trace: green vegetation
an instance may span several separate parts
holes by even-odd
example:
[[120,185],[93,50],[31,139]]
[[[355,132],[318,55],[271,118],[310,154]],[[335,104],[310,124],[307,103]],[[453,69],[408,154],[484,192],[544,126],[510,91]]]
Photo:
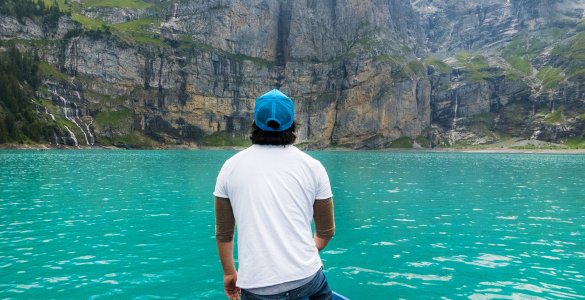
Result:
[[572,149],[585,149],[585,137],[577,137],[573,138],[568,138],[564,144],[567,148]]
[[[68,3],[69,3],[68,0],[44,0],[42,1],[46,7],[50,7],[56,4],[57,5],[62,8],[67,7]],[[39,2],[41,2],[40,0]]]
[[505,131],[513,136],[521,136],[522,130],[525,125],[526,119],[530,114],[530,108],[519,103],[511,103],[503,108],[503,111],[500,116],[499,124],[506,124],[507,129]]
[[570,52],[568,58],[571,60],[577,61],[583,63],[585,60],[585,32],[582,32],[577,35],[573,41],[569,46],[570,48]]
[[84,0],[83,2],[84,6],[93,7],[114,7],[121,8],[140,9],[150,8],[153,4],[146,1],[138,0]]
[[39,63],[39,74],[43,77],[50,77],[57,80],[68,80],[68,76],[63,73],[59,71],[53,66],[47,62],[43,61]]
[[[503,50],[504,57],[526,57],[529,59],[539,54],[547,45],[547,44],[539,38],[525,34],[520,34],[515,37],[512,40]],[[546,35],[556,36],[559,33],[551,32]]]
[[160,47],[169,47],[161,38],[161,36],[152,29],[160,24],[160,20],[152,18],[145,18],[123,23],[115,24],[110,27],[113,33],[125,41],[130,43],[154,45]]
[[457,65],[469,71],[470,75],[469,80],[472,82],[479,82],[489,77],[489,74],[483,70],[489,67],[487,59],[481,55],[475,55],[469,52],[461,52],[455,55],[455,57],[457,60]]
[[66,126],[78,137],[83,134],[79,131],[79,128],[72,122],[64,117],[56,116],[56,122],[59,126],[59,127],[63,128]]
[[447,64],[441,60],[436,58],[431,57],[427,57],[423,60],[425,64],[434,66],[438,68],[441,73],[450,73],[451,71],[451,67]]
[[522,74],[526,75],[530,75],[532,72],[532,68],[531,64],[527,55],[523,55],[525,56],[514,56],[506,57],[506,61],[516,70],[520,71]]
[[373,48],[376,42],[375,35],[379,33],[380,29],[375,27],[371,25],[368,21],[362,20],[356,30],[356,34],[357,38],[350,41],[346,43],[347,51],[343,56],[351,56],[355,54],[356,50],[361,49],[365,50],[369,50]]
[[[552,27],[548,28],[545,28],[538,33],[538,37],[533,37],[534,41],[536,39],[535,46],[539,46],[543,49],[548,46],[550,46],[551,42],[555,42],[562,39],[566,35],[570,32],[565,28]],[[571,27],[575,26],[574,22],[567,27]]]
[[506,77],[508,80],[517,81],[522,79],[523,75],[523,74],[515,69],[508,68],[508,69],[503,70],[502,75]]
[[103,20],[90,18],[80,14],[76,13],[75,12],[72,16],[73,20],[78,22],[82,25],[85,30],[99,30],[105,27],[106,26],[104,22],[102,21]]
[[[523,75],[530,75],[532,72],[532,66],[530,62],[530,59],[536,56],[546,47],[546,43],[537,38],[522,34],[513,39],[502,51],[502,55],[512,67]],[[559,33],[550,31],[552,32],[548,35],[555,35]]]
[[370,35],[365,35],[358,39],[354,45],[352,45],[352,49],[355,45],[358,45],[362,47],[364,49],[371,49],[373,48],[374,40]]
[[585,68],[582,69],[577,71],[576,71],[569,75],[571,76],[567,78],[567,80],[572,81],[581,82],[585,81]]
[[195,47],[202,50],[210,52],[216,50],[216,48],[197,39],[192,39],[192,37],[188,35],[182,35],[180,39],[181,41],[181,46],[182,48],[186,48]]
[[399,81],[402,80],[413,79],[424,75],[426,69],[424,65],[417,61],[411,61],[407,63],[399,65],[393,65],[392,74],[393,78]]
[[422,133],[424,134],[419,135],[415,140],[421,147],[426,148],[431,148],[432,145],[430,140],[428,136],[428,132],[427,134]]
[[55,107],[51,100],[45,99],[34,99],[33,101],[34,103],[44,107],[48,108],[49,110]]
[[585,30],[585,19],[581,19],[581,20],[577,25],[577,29],[578,31],[582,31]]
[[131,112],[126,109],[122,110],[109,112],[99,112],[95,117],[96,123],[102,127],[107,127],[118,128],[124,125],[130,125],[131,121]]
[[489,65],[485,57],[481,55],[475,55],[472,53],[464,51],[465,52],[460,52],[455,55],[455,57],[459,63],[461,65],[465,67],[476,68],[480,69],[489,67]]
[[577,119],[581,120],[585,120],[585,113],[582,114],[578,116],[577,115]]
[[390,55],[382,55],[374,57],[374,60],[377,61],[388,63],[394,65],[401,65],[405,63],[405,61],[403,57]]
[[216,147],[227,146],[240,146],[242,147],[251,145],[251,142],[247,139],[239,137],[236,137],[231,133],[224,131],[220,131],[204,137],[198,142],[202,146]]
[[157,47],[169,47],[162,39],[160,35],[154,28],[160,24],[160,20],[153,18],[140,19],[124,23],[109,25],[104,22],[101,18],[91,18],[81,13],[84,7],[106,7],[117,8],[144,9],[153,7],[155,5],[151,1],[133,0],[84,0],[82,4],[71,0],[44,0],[45,6],[58,10],[59,7],[68,7],[67,13],[71,14],[72,19],[80,23],[83,27],[87,35],[97,37],[104,33],[108,34],[113,33],[122,40],[130,44],[153,45]]
[[391,142],[387,145],[387,148],[392,148],[409,149],[413,147],[413,139],[409,137],[401,137]]
[[425,66],[421,63],[415,60],[412,61],[408,62],[408,63],[405,69],[408,69],[409,73],[416,76],[423,76],[426,70]]
[[562,145],[558,145],[550,143],[548,144],[539,145],[534,144],[530,144],[519,146],[511,146],[510,149],[525,150],[557,150],[566,149],[566,147]]
[[107,146],[112,146],[128,148],[150,148],[154,147],[159,144],[150,138],[137,131],[131,131],[130,133],[123,135],[118,135],[110,137],[102,136],[97,136],[97,141],[100,145]]
[[563,116],[564,107],[561,106],[561,107],[550,113],[545,116],[544,121],[545,123],[550,125],[555,124],[557,124],[563,122],[565,119],[564,114]]
[[2,47],[23,46],[29,46],[34,49],[46,49],[52,42],[46,39],[39,39],[33,40],[14,38],[12,39],[0,40],[0,46]]
[[492,136],[492,129],[494,121],[495,116],[490,113],[483,113],[481,114],[475,115],[469,118],[467,126],[468,126],[469,130],[479,136]]
[[38,142],[47,137],[53,128],[53,125],[40,119],[38,114],[35,110],[34,104],[32,100],[37,89],[40,85],[39,66],[39,60],[38,56],[23,55],[14,47],[9,47],[6,52],[0,53],[0,143],[7,143],[11,142],[20,143]]
[[[120,111],[126,111],[127,109],[124,105],[127,105],[128,97],[127,95],[119,96],[113,96],[100,94],[94,91],[88,89],[84,91],[84,95],[87,100],[89,100],[87,104],[88,105],[88,109],[96,111],[102,111],[107,110],[104,114],[110,114],[107,111],[113,112],[117,110]],[[106,115],[106,121],[110,117]]]
[[47,6],[43,0],[2,0],[0,3],[0,14],[5,15],[14,16],[19,22],[24,23],[26,18],[32,19],[36,22],[45,26],[45,28],[56,28],[56,26],[62,13],[57,2],[53,2],[53,5]]
[[193,39],[187,35],[183,35],[180,39],[180,48],[183,49],[197,48],[209,52],[214,52],[219,54],[225,57],[239,62],[248,61],[260,66],[271,67],[275,66],[275,62],[260,58],[256,57],[249,56],[242,54],[234,54],[218,48],[214,48],[214,47],[199,40]]
[[578,79],[584,77],[583,71],[585,68],[585,31],[580,31],[569,43],[555,47],[552,52],[552,55],[557,57],[561,63],[566,76],[572,79]]
[[87,1],[82,4],[77,2],[74,0],[44,0],[45,5],[48,7],[55,7],[60,8],[61,12],[65,12],[71,15],[71,18],[75,21],[79,22],[83,27],[87,31],[99,30],[103,30],[107,25],[101,19],[97,18],[91,18],[84,15],[80,13],[83,6],[88,6]]
[[564,81],[564,76],[561,69],[550,67],[545,67],[538,71],[537,78],[540,79],[543,83],[543,88],[546,90],[554,89],[558,87],[558,85],[563,79]]

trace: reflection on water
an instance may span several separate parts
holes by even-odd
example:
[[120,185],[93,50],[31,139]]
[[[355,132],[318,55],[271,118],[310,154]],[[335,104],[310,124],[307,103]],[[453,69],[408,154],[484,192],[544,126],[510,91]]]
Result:
[[[585,257],[583,231],[585,227],[585,157],[576,155],[530,155],[392,152],[312,152],[328,168],[334,192],[337,226],[337,235],[322,255],[328,279],[333,287],[353,299],[436,298],[503,299],[585,299]],[[215,248],[211,194],[216,174],[224,160],[235,152],[219,151],[0,151],[0,298],[219,298],[223,297],[221,272]]]

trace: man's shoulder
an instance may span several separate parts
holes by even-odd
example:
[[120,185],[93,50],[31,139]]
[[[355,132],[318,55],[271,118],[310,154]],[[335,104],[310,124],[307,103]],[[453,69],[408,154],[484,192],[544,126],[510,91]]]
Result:
[[252,147],[249,147],[242,150],[241,150],[230,157],[224,162],[224,166],[230,165],[231,164],[243,158],[244,157],[251,151]]
[[311,164],[316,165],[321,165],[321,162],[307,153],[301,150],[296,147],[291,145],[292,146],[290,146],[293,152],[300,158]]
[[312,165],[321,165],[320,161],[316,159],[300,149],[293,145],[281,146],[263,146],[253,145],[249,147],[242,150],[235,154],[226,161],[226,164],[230,163],[234,163],[241,160],[246,160],[254,158],[260,157],[265,154],[264,150],[275,147],[283,149],[282,155],[286,155],[296,157],[297,160],[303,161]]

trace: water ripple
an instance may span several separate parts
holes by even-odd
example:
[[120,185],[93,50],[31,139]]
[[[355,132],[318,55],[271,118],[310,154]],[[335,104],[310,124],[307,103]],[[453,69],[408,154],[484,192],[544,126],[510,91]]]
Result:
[[[585,294],[583,221],[585,181],[585,156],[464,154],[458,153],[313,152],[328,170],[336,202],[337,235],[321,254],[331,286],[353,299],[416,298],[525,299],[582,299]],[[123,299],[161,298],[184,299],[217,299],[223,297],[221,272],[215,247],[212,196],[215,177],[224,160],[235,152],[215,151],[0,151],[0,298],[37,299],[69,298],[78,299],[118,298]]]

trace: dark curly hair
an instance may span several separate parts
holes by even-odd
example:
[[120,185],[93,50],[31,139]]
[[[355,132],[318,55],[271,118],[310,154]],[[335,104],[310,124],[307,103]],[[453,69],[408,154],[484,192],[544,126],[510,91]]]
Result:
[[[275,132],[261,130],[253,121],[252,125],[252,129],[251,133],[249,137],[253,144],[264,145],[278,145],[283,146],[288,145],[292,145],[295,141],[297,137],[295,133],[298,124],[295,120],[291,127],[285,131]],[[270,122],[266,125],[273,127]],[[277,128],[279,124],[275,124]]]

